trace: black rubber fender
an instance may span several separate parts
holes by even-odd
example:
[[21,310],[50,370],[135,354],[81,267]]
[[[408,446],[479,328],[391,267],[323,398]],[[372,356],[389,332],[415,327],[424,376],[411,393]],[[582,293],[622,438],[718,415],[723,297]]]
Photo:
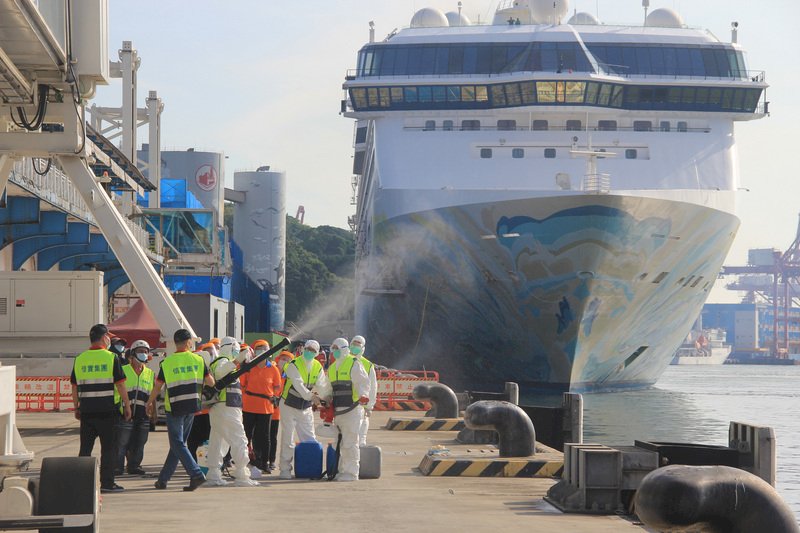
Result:
[[54,528],[40,529],[40,533],[60,532],[79,533],[93,533],[100,530],[97,518],[99,503],[99,481],[98,460],[94,457],[50,457],[43,459],[40,474],[37,507],[37,515],[60,515],[95,514],[95,520],[92,526],[69,528]]
[[519,407],[506,401],[484,400],[469,405],[465,411],[464,420],[467,428],[479,430],[493,430],[497,432],[499,440],[498,445],[500,457],[528,457],[535,454],[535,429],[529,416]]
[[430,401],[432,404],[431,415],[435,418],[458,418],[459,413],[457,397],[452,389],[441,383],[434,383],[417,385],[413,390],[414,399]]
[[760,478],[743,470],[727,466],[703,466],[671,465],[652,471],[643,479],[635,497],[635,512],[645,525],[658,531],[701,531],[735,533],[767,532],[772,533],[799,533],[800,529],[793,513],[772,486]]

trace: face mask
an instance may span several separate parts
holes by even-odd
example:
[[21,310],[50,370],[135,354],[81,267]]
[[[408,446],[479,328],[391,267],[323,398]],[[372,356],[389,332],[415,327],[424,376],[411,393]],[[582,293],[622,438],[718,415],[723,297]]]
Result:
[[257,348],[259,349],[255,350],[255,356],[259,356],[265,353],[266,353],[267,350],[263,348]]
[[350,349],[350,353],[357,356],[358,355],[359,355],[363,352],[363,348],[359,346],[351,346]]
[[113,347],[117,352],[121,352],[120,353],[124,351],[125,345],[121,344],[114,344]]
[[343,357],[347,352],[347,348],[343,348],[345,349],[339,349],[333,350],[333,358],[337,360]]
[[136,359],[141,362],[144,363],[146,363],[148,359],[148,354],[146,353],[137,353],[136,355]]
[[303,356],[306,361],[310,361],[314,359],[317,354],[315,352],[308,350],[307,350],[303,352]]

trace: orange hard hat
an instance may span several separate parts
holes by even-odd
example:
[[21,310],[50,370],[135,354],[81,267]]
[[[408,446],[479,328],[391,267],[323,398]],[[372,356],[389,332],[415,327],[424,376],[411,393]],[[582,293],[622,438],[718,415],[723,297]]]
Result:
[[280,353],[276,358],[276,359],[280,357],[288,357],[290,361],[291,360],[292,360],[296,357],[290,352],[285,350],[281,352]]
[[221,342],[219,338],[212,338],[210,339],[209,339],[208,343],[212,344],[219,345]]
[[208,342],[204,344],[199,347],[199,350],[205,350],[214,346],[213,342],[209,342],[211,341]]
[[261,346],[265,346],[269,349],[269,344],[266,340],[262,339],[259,339],[254,342],[252,346],[254,350]]

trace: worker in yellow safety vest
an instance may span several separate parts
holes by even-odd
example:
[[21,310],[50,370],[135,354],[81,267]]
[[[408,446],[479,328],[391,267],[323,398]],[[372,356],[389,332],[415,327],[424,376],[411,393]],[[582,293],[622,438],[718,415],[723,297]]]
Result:
[[80,419],[80,456],[91,456],[95,440],[99,436],[101,449],[100,472],[101,492],[117,492],[125,490],[115,482],[114,473],[117,445],[116,425],[121,413],[126,420],[130,419],[131,410],[125,383],[126,378],[120,362],[114,354],[108,350],[112,335],[105,324],[96,324],[90,330],[89,335],[91,347],[76,357],[71,375],[73,404],[75,409],[75,418]]
[[[115,474],[121,475],[124,470],[126,455],[127,457],[127,474],[145,475],[146,473],[141,467],[145,445],[149,436],[151,420],[146,413],[146,404],[155,383],[155,373],[145,365],[150,355],[150,346],[145,340],[135,340],[128,351],[128,358],[129,364],[123,366],[123,370],[126,376],[126,385],[132,413],[130,420],[119,420],[117,424],[118,446],[116,470]],[[156,416],[152,416],[152,420],[155,425]]]
[[360,335],[356,335],[350,342],[350,354],[356,357],[363,367],[369,378],[369,384],[368,401],[364,408],[364,413],[359,431],[359,446],[366,446],[367,442],[367,435],[369,428],[369,422],[371,413],[374,408],[377,397],[377,380],[375,366],[371,361],[364,357],[366,342],[364,337]]
[[172,335],[177,351],[163,360],[153,389],[148,400],[146,410],[149,417],[154,415],[158,396],[163,387],[167,389],[164,401],[170,450],[155,484],[156,489],[166,489],[167,483],[174,473],[180,461],[190,478],[189,486],[184,487],[184,491],[193,491],[207,480],[189,452],[186,442],[192,426],[194,414],[200,410],[202,385],[214,386],[215,381],[201,356],[192,353],[195,340],[189,330],[179,329]]
[[300,441],[316,440],[312,405],[319,405],[321,397],[330,396],[330,385],[319,361],[315,359],[321,349],[317,340],[308,340],[304,346],[302,354],[284,366],[286,379],[281,396],[280,426],[280,438],[281,450],[279,466],[280,470],[279,479],[291,479],[295,442],[293,436],[295,431]]
[[364,413],[363,405],[367,404],[369,400],[369,378],[362,365],[355,356],[351,355],[347,340],[338,337],[331,343],[331,353],[334,359],[328,369],[328,377],[331,385],[334,410],[334,418],[333,423],[339,430],[341,434],[341,441],[339,445],[339,456],[337,481],[354,481],[358,479],[360,458],[359,439],[359,433]]

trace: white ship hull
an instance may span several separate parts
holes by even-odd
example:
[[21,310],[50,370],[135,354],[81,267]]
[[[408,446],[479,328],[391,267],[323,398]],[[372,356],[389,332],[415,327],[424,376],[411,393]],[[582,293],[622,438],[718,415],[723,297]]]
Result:
[[[403,368],[438,369],[445,383],[468,389],[496,387],[513,380],[528,389],[568,390],[577,391],[639,387],[653,384],[671,361],[699,313],[735,235],[740,220],[729,213],[689,203],[624,195],[573,194],[451,206],[384,219],[375,225],[370,255],[358,261],[357,328],[371,339],[371,351],[381,363]],[[376,198],[375,213],[381,213],[381,197]]]

